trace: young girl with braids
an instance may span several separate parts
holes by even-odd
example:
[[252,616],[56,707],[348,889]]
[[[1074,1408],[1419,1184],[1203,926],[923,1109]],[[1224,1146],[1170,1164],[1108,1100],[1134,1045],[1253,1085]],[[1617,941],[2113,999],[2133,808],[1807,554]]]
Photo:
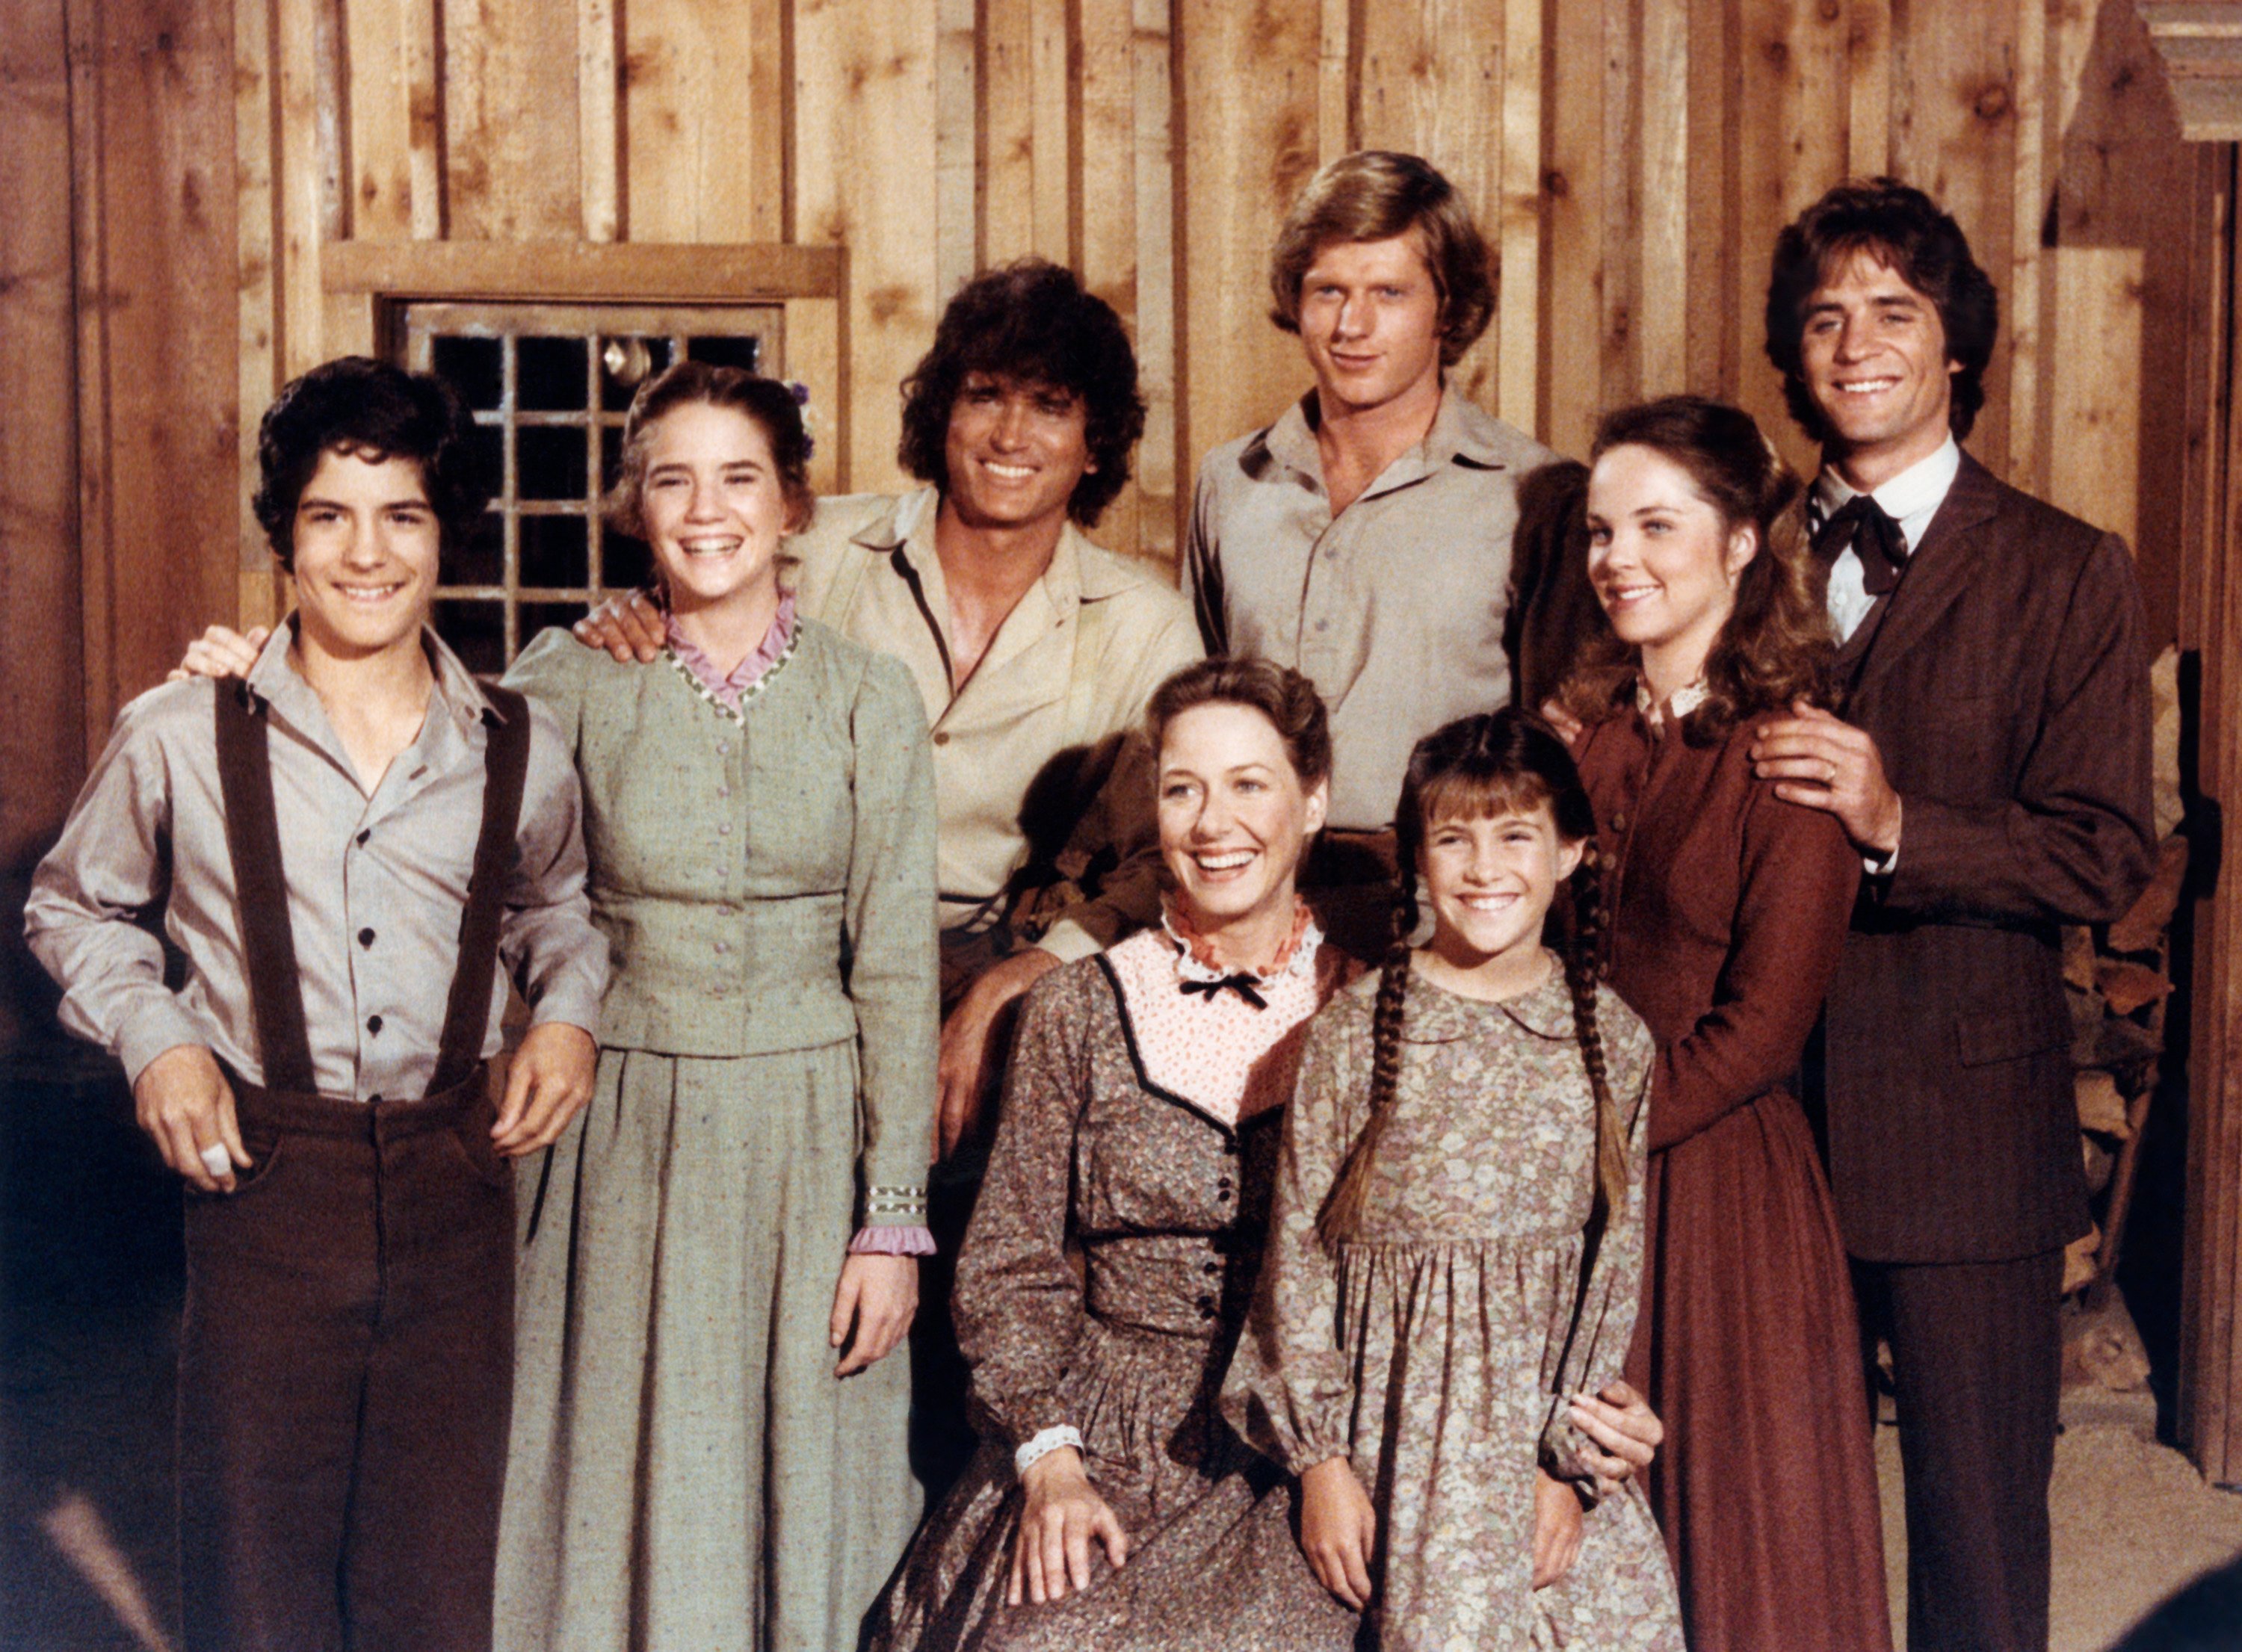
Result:
[[1301,1480],[1299,1542],[1319,1581],[1366,1616],[1381,1649],[1650,1648],[1681,1652],[1678,1607],[1659,1536],[1638,1499],[1600,1488],[1567,1415],[1569,1401],[1617,1374],[1634,1325],[1641,1258],[1642,1105],[1653,1047],[1642,1023],[1596,980],[1600,907],[1591,806],[1561,742],[1535,719],[1510,709],[1447,725],[1413,749],[1398,808],[1397,935],[1415,933],[1420,879],[1433,910],[1433,934],[1421,949],[1397,940],[1377,974],[1338,994],[1312,1025],[1278,1168],[1268,1255],[1223,1395],[1224,1412],[1246,1438]]

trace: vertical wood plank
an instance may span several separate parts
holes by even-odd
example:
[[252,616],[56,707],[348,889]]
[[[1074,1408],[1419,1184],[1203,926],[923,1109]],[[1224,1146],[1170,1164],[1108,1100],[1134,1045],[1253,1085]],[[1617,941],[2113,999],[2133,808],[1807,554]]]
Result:
[[934,192],[926,187],[924,157],[932,152],[936,127],[936,13],[918,0],[859,0],[847,6],[802,0],[795,17],[795,184],[801,240],[848,247],[847,308],[841,321],[846,417],[840,485],[853,489],[889,486],[903,479],[894,460],[901,426],[896,387],[930,343],[935,317],[938,237]]
[[1602,18],[1601,165],[1607,180],[1601,194],[1604,278],[1597,320],[1595,369],[1600,411],[1635,402],[1640,384],[1637,329],[1643,251],[1638,215],[1642,161],[1640,118],[1643,98],[1638,64],[1640,43],[1633,0],[1603,0]]
[[1075,213],[1073,144],[1076,84],[1070,60],[1072,42],[1070,0],[1029,0],[1030,36],[1030,170],[1033,224],[1030,250],[1046,259],[1079,268],[1080,251]]
[[1883,175],[1891,170],[1892,0],[1854,0],[1849,10],[1845,57],[1848,88],[1848,172],[1855,177]]
[[974,273],[979,263],[976,198],[977,177],[977,150],[979,130],[975,0],[939,0],[936,76],[936,124],[935,153],[937,232],[937,291],[943,302]]
[[338,27],[329,0],[275,0],[273,40],[278,90],[276,177],[278,191],[279,380],[293,378],[326,358],[322,344],[321,245],[343,232],[345,207],[330,183],[329,164],[337,146],[332,136],[340,112],[340,90],[332,77],[334,57],[323,48],[323,35],[331,40]]
[[580,110],[577,52],[554,43],[578,42],[577,0],[444,0],[447,192],[452,234],[460,238],[507,240],[581,237],[584,225],[579,121],[567,118],[525,118],[526,111]]
[[1356,57],[1361,43],[1353,29],[1353,0],[1320,0],[1317,95],[1317,135],[1319,167],[1366,145],[1359,136],[1357,84],[1359,77]]
[[615,242],[623,232],[625,206],[619,169],[623,137],[620,106],[618,24],[613,0],[577,0],[576,34],[579,183],[582,238],[594,243]]
[[237,218],[238,344],[237,523],[238,529],[235,625],[240,629],[272,625],[279,616],[278,569],[249,504],[257,485],[256,438],[258,421],[279,387],[280,313],[276,262],[279,235],[274,170],[277,82],[271,0],[238,0],[234,15],[234,182]]
[[837,299],[789,299],[784,305],[784,376],[789,381],[807,386],[810,394],[803,411],[812,439],[809,477],[813,489],[823,495],[842,486],[836,438],[841,414],[839,305]]
[[[63,0],[0,10],[0,407],[37,411],[37,416],[0,418],[0,627],[14,642],[9,669],[0,674],[0,907],[11,921],[20,913],[30,866],[53,840],[84,772],[89,736],[82,675],[84,636],[79,581],[77,458],[73,338],[73,247],[70,190],[72,163],[69,43]],[[14,994],[0,994],[0,1048],[12,1048],[30,1028],[18,1019]]]
[[1035,247],[1034,148],[1035,144],[1033,0],[981,0],[980,67],[981,105],[980,209],[981,263],[991,266],[1026,254]]
[[1543,7],[1535,0],[1507,0],[1503,11],[1500,191],[1497,219],[1487,228],[1496,247],[1500,282],[1494,331],[1497,377],[1494,406],[1499,417],[1546,440],[1541,389],[1543,381],[1540,322],[1543,238],[1542,173]]
[[1637,396],[1650,397],[1675,392],[1688,387],[1689,93],[1691,78],[1688,0],[1642,0],[1641,153],[1637,222],[1641,251],[1637,303],[1638,367]]
[[1178,397],[1185,476],[1212,446],[1269,421],[1306,387],[1310,378],[1294,338],[1254,319],[1267,309],[1267,253],[1283,214],[1316,168],[1319,137],[1320,18],[1307,7],[1241,8],[1225,0],[1176,0],[1177,95],[1173,114],[1180,148]]
[[352,193],[352,234],[362,239],[434,238],[442,232],[442,204],[440,147],[440,89],[437,84],[434,0],[355,0],[342,16],[350,77],[347,102]]
[[[1070,193],[1070,216],[1077,228],[1077,268],[1084,285],[1114,306],[1139,348],[1141,380],[1143,335],[1138,322],[1138,246],[1135,51],[1132,0],[1078,0],[1076,14],[1078,30],[1077,126],[1069,138],[1076,174]],[[1141,492],[1132,481],[1108,506],[1096,530],[1098,543],[1124,554],[1139,551],[1141,540]]]
[[2016,129],[2008,278],[2003,285],[2004,325],[2009,336],[2007,480],[2028,492],[2044,496],[2047,486],[2045,439],[2049,411],[2044,395],[2044,320],[2051,314],[2053,264],[2043,253],[2041,227],[2049,208],[2050,88],[2045,0],[2016,0],[2014,100]]
[[1740,220],[1735,133],[1735,43],[1728,5],[1717,0],[1693,0],[1688,14],[1689,44],[1687,279],[1685,365],[1686,385],[1695,392],[1735,400],[1747,350],[1764,373],[1757,330],[1740,341],[1738,308],[1728,298],[1740,283],[1763,287],[1770,248],[1741,245],[1735,227]]
[[784,117],[782,24],[779,0],[711,6],[691,0],[630,0],[623,8],[619,87],[621,164],[620,183],[629,240],[659,242],[777,241],[785,234]]
[[[1445,0],[1394,1],[1364,9],[1355,54],[1359,68],[1356,104],[1363,147],[1403,150],[1425,157],[1449,177],[1492,242],[1499,246],[1503,214],[1504,19],[1507,6],[1450,3]],[[1449,371],[1449,383],[1466,396],[1492,404],[1497,399],[1499,333],[1493,328]]]
[[1611,184],[1604,158],[1604,5],[1583,3],[1554,7],[1546,120],[1548,159],[1546,177],[1547,271],[1541,331],[1545,411],[1541,438],[1561,451],[1585,455],[1603,398],[1599,365],[1607,268],[1603,237],[1605,191]]
[[1167,0],[1133,0],[1135,217],[1138,254],[1135,339],[1147,416],[1135,466],[1139,502],[1138,552],[1174,565],[1186,499],[1178,478],[1191,476],[1180,452],[1178,409],[1177,260],[1174,254],[1178,214],[1178,175],[1171,131],[1172,57]]

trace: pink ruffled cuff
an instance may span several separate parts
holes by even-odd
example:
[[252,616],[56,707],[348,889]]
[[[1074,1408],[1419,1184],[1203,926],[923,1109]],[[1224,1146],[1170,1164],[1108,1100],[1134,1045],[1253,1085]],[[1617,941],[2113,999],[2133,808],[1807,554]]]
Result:
[[849,1254],[930,1256],[936,1254],[936,1245],[930,1228],[924,1225],[898,1226],[867,1226],[859,1230],[847,1247]]

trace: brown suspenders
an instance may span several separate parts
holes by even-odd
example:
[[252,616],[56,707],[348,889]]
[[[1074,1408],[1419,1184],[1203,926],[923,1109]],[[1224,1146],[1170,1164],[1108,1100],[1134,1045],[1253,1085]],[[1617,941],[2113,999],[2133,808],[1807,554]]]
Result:
[[[271,779],[266,706],[244,681],[230,679],[218,685],[215,713],[216,744],[229,851],[235,875],[248,984],[267,1090],[312,1094],[315,1082],[300,990]],[[484,686],[500,715],[487,714],[486,777],[481,821],[460,926],[459,952],[429,1094],[441,1093],[470,1076],[481,1055],[504,907],[504,884],[518,859],[517,831],[530,745],[527,703],[513,690]]]

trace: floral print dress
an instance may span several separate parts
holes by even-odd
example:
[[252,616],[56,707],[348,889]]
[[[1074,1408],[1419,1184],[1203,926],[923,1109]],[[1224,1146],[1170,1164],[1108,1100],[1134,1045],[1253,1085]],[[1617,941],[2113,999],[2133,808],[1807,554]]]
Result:
[[1225,1412],[1248,1438],[1293,1475],[1345,1453],[1378,1509],[1372,1618],[1385,1652],[1524,1648],[1682,1649],[1677,1602],[1663,1547],[1643,1502],[1631,1491],[1606,1497],[1586,1515],[1581,1555],[1563,1579],[1541,1592],[1530,1588],[1536,1465],[1588,1488],[1566,1398],[1618,1377],[1635,1317],[1642,1253],[1643,1098],[1654,1049],[1643,1024],[1608,991],[1597,1005],[1610,1083],[1629,1130],[1629,1194],[1587,1256],[1594,1174],[1594,1102],[1561,970],[1539,987],[1501,1004],[1467,1000],[1414,977],[1406,999],[1398,1087],[1372,1175],[1359,1233],[1331,1258],[1313,1231],[1319,1206],[1367,1117],[1375,977],[1338,994],[1311,1026],[1278,1168],[1267,1259],[1222,1398]]

